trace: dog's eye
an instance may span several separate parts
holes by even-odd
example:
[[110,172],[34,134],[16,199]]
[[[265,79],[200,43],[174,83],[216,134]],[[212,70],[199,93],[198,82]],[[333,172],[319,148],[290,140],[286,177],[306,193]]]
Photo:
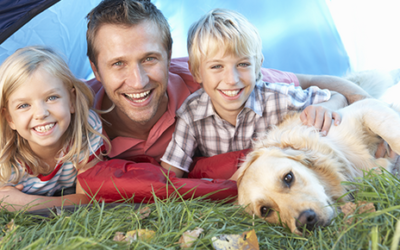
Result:
[[263,205],[260,209],[261,217],[267,217],[271,214],[272,210],[271,208],[264,206]]
[[283,179],[286,185],[290,186],[294,179],[294,176],[292,172],[291,171],[285,175]]

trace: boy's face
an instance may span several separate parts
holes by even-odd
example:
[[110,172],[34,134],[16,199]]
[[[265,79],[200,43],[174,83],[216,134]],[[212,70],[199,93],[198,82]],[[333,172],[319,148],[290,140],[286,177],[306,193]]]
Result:
[[230,122],[231,121],[235,121],[238,114],[243,108],[246,101],[253,90],[256,82],[255,64],[256,64],[255,60],[253,56],[239,56],[229,53],[225,53],[223,49],[214,56],[205,58],[201,61],[198,76],[195,77],[197,82],[202,83],[203,88],[210,97],[215,110],[221,117],[235,126],[235,122]]

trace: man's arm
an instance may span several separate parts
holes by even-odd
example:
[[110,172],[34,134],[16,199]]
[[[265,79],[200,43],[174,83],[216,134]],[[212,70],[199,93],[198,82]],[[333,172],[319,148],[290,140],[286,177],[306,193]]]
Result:
[[312,75],[296,74],[297,77],[302,88],[305,89],[311,86],[316,86],[322,89],[328,89],[337,92],[341,94],[346,98],[348,103],[350,104],[359,100],[371,97],[367,92],[360,87],[354,83],[343,78],[338,77],[334,76],[320,75]]

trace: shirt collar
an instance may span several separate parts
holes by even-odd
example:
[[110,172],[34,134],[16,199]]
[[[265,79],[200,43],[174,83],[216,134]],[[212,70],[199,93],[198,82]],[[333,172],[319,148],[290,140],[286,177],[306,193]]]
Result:
[[196,111],[194,115],[194,121],[197,121],[217,114],[214,109],[210,98],[203,88],[200,89],[195,92],[199,95],[200,95],[198,102],[198,107],[197,105]]

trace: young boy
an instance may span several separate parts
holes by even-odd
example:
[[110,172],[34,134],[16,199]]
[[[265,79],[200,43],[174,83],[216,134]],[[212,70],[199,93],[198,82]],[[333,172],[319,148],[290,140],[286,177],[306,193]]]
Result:
[[[291,84],[273,83],[265,83],[261,81],[261,67],[263,60],[261,39],[256,28],[245,18],[240,14],[231,10],[215,9],[204,16],[190,27],[188,38],[189,66],[191,72],[196,81],[202,84],[202,88],[188,97],[185,102],[177,112],[177,120],[174,134],[161,161],[164,168],[175,172],[178,177],[189,171],[194,153],[198,151],[203,156],[208,157],[224,153],[250,148],[252,139],[256,138],[258,134],[267,131],[269,126],[279,124],[283,119],[288,111],[303,110],[302,117],[303,123],[313,125],[318,129],[331,124],[332,116],[337,123],[341,118],[337,113],[329,111],[343,107],[348,103],[342,95],[313,87],[304,90]],[[309,105],[324,102],[325,107]]]

